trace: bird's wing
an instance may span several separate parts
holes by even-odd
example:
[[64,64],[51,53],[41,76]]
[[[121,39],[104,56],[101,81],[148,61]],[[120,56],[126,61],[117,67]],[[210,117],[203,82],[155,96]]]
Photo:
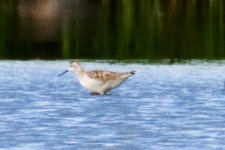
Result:
[[115,80],[121,78],[127,77],[133,74],[129,73],[131,72],[121,73],[113,72],[109,71],[95,70],[93,71],[91,71],[87,72],[88,76],[91,78],[105,82],[105,81],[110,80]]

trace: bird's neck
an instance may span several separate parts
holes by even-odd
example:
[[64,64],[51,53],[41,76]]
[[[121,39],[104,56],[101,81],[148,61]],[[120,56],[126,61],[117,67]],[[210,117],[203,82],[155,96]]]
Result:
[[83,70],[81,70],[77,72],[76,73],[78,77],[83,77],[85,73],[85,71]]
[[78,77],[82,77],[85,73],[85,70],[80,66],[75,72],[75,73]]

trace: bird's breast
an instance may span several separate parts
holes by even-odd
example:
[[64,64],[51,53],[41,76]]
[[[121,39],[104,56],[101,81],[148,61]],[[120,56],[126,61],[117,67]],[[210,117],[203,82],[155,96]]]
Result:
[[85,88],[91,91],[97,91],[99,87],[101,84],[101,82],[97,80],[93,79],[89,77],[85,74],[85,75],[80,78],[79,79],[80,84]]

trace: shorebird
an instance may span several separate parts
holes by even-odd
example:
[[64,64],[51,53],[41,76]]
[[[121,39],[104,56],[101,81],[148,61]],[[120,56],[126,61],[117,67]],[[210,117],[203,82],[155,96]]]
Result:
[[82,67],[78,61],[72,61],[70,64],[69,68],[62,73],[57,76],[61,76],[69,71],[75,73],[81,85],[93,94],[98,94],[102,95],[111,90],[121,85],[126,79],[135,74],[135,71],[127,72],[120,72],[122,73],[116,72],[101,70],[85,71]]

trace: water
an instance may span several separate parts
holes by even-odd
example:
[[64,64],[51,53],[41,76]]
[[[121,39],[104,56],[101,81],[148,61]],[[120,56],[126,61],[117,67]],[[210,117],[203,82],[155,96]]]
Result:
[[224,61],[216,62],[210,62],[194,61],[186,63],[169,65],[167,64],[138,64],[134,63],[128,64],[119,63],[111,64],[100,62],[82,62],[83,66],[88,69],[100,68],[105,69],[109,68],[116,71],[121,71],[136,70],[137,73],[129,79],[120,87],[103,96],[94,96],[89,94],[85,89],[81,88],[76,79],[70,72],[60,78],[56,76],[63,71],[69,64],[65,61],[0,61],[0,133],[0,149],[4,150],[53,149],[130,149],[134,150],[143,149],[155,149],[159,150],[170,149],[176,150],[181,149],[185,150],[194,149],[225,149],[224,135],[225,129],[225,103],[224,78]]

